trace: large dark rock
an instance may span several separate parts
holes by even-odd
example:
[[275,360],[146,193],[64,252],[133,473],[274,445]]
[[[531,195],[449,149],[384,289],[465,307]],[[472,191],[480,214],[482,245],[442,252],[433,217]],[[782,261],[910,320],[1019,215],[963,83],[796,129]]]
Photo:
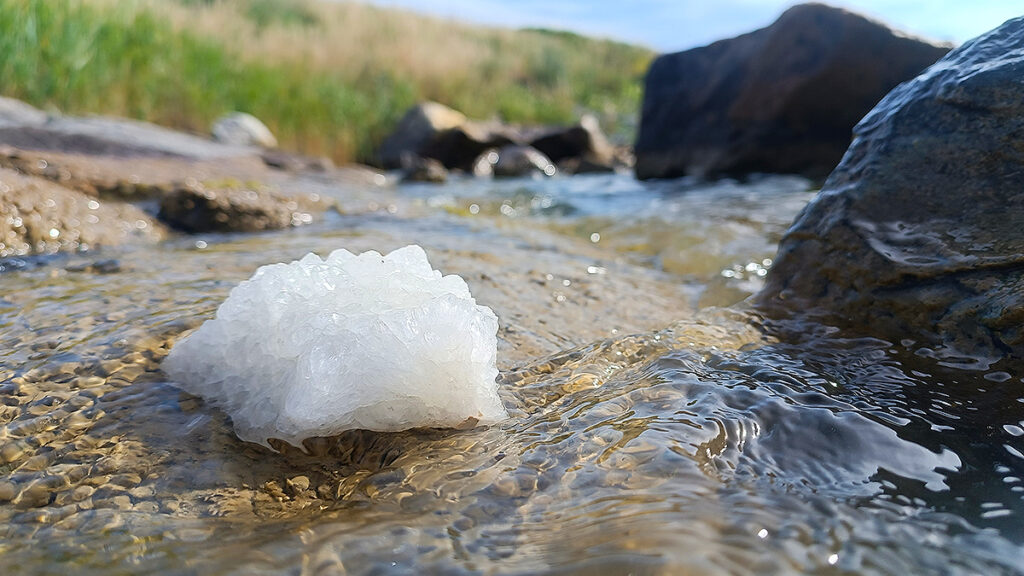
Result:
[[775,265],[757,299],[765,309],[824,311],[831,322],[852,326],[897,342],[912,338],[919,353],[983,367],[998,358],[1024,359],[1024,18],[1018,18],[959,48],[917,78],[894,89],[855,129],[855,140],[817,198],[802,213],[781,242]]
[[805,4],[791,8],[767,28],[692,50],[660,56],[652,63],[646,78],[641,124],[635,147],[637,177],[641,179],[677,177],[690,174],[707,176],[758,172],[803,174],[814,177],[826,176],[841,158],[850,142],[852,128],[892,87],[916,75],[946,53],[949,49],[891,32],[887,27],[850,12],[818,4]]

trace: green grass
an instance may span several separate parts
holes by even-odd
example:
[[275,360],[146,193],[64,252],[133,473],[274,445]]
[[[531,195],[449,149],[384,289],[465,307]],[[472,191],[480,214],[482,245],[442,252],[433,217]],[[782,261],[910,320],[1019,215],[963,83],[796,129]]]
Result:
[[[153,3],[31,0],[0,0],[0,92],[41,107],[53,107],[70,114],[97,113],[123,115],[205,134],[216,117],[233,110],[249,112],[265,121],[285,148],[333,157],[337,161],[367,160],[407,107],[424,98],[439,100],[476,117],[499,116],[511,122],[571,122],[583,111],[597,111],[613,129],[629,130],[640,96],[640,76],[650,56],[646,50],[559,32],[532,30],[511,33],[454,27],[452,33],[473,36],[473,41],[491,47],[461,71],[420,75],[380,58],[373,62],[371,46],[364,61],[341,58],[309,65],[286,49],[267,50],[264,39],[275,33],[294,44],[313,34],[336,35],[343,31],[330,11],[343,9],[302,0],[190,0],[173,4],[182,21],[218,12],[225,20],[237,10],[255,29],[245,46],[176,24]],[[393,12],[367,7],[358,9],[364,21],[388,27]],[[250,49],[262,46],[266,53],[247,58]]]

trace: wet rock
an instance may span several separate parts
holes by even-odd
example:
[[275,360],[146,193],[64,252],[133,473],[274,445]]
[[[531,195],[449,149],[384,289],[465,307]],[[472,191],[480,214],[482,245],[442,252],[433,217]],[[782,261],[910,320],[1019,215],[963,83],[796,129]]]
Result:
[[38,254],[73,251],[100,246],[114,246],[130,241],[154,241],[164,238],[164,228],[135,206],[116,202],[101,201],[42,179],[20,174],[11,170],[0,168],[0,257],[15,255]]
[[17,487],[13,483],[6,481],[2,481],[0,484],[0,502],[8,502],[14,499],[17,495]]
[[1024,86],[1024,18],[1018,18],[960,47],[913,80],[896,88],[856,126],[853,144],[816,199],[802,213],[782,241],[765,289],[756,297],[763,307],[788,310],[821,309],[830,321],[850,325],[891,340],[915,339],[920,353],[940,357],[949,362],[985,365],[992,358],[1024,359]]
[[676,177],[691,174],[799,173],[815,177],[825,177],[842,157],[850,141],[852,126],[894,86],[915,76],[945,54],[948,49],[895,33],[881,24],[843,10],[819,4],[803,4],[790,9],[768,28],[688,51],[661,56],[652,63],[646,78],[641,124],[636,144],[636,174],[639,179]]
[[386,169],[397,169],[402,167],[401,163],[403,154],[412,154],[419,155],[424,146],[440,132],[461,126],[468,121],[463,114],[436,102],[424,102],[407,111],[392,134],[387,137],[382,144],[379,153],[380,165]]
[[530,145],[545,155],[554,163],[559,164],[567,160],[576,166],[576,171],[607,172],[613,171],[615,159],[614,149],[601,129],[597,118],[591,115],[584,115],[579,124],[563,128],[549,130],[532,139]]
[[447,168],[471,172],[476,159],[487,150],[515,144],[522,142],[523,138],[515,128],[496,122],[468,122],[460,126],[439,132],[421,148],[420,155],[437,159]]
[[525,147],[530,146],[548,156],[551,164],[567,159],[575,159],[589,166],[602,166],[607,171],[613,168],[615,160],[615,150],[608,142],[594,117],[586,115],[578,125],[566,127],[518,127],[494,121],[483,122],[470,120],[460,113],[437,103],[427,102],[416,106],[405,115],[394,132],[383,143],[378,155],[379,164],[386,169],[404,168],[402,161],[403,154],[438,160],[445,168],[476,175],[490,176],[489,167],[478,160],[496,150],[512,146]]
[[96,274],[113,274],[121,271],[121,266],[118,260],[114,259],[106,259],[104,260],[99,260],[89,263],[84,263],[66,267],[66,271],[70,272]]
[[195,181],[178,188],[163,198],[160,205],[159,218],[174,227],[190,233],[209,232],[252,232],[279,229],[306,224],[312,222],[314,212],[322,212],[326,205],[309,202],[301,202],[295,198],[287,197],[261,187],[224,187],[208,186]]
[[266,125],[256,117],[246,113],[236,112],[225,116],[216,121],[211,131],[213,139],[222,143],[240,146],[258,146],[268,148],[273,148],[277,146],[277,140]]
[[442,183],[446,181],[448,177],[448,170],[436,159],[408,155],[403,158],[403,173],[402,180],[405,182],[423,182]]
[[494,174],[494,164],[497,163],[499,157],[497,149],[489,149],[482,153],[474,162],[471,169],[471,174],[476,177],[492,177]]
[[498,150],[498,159],[493,165],[494,177],[519,177],[537,174],[547,176],[552,176],[558,171],[549,158],[539,151],[531,147],[525,146],[507,146]]

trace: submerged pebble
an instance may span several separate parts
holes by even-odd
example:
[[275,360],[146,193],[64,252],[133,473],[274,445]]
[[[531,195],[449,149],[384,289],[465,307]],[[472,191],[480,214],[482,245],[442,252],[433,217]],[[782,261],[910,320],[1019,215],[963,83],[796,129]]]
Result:
[[395,431],[421,427],[463,427],[497,422],[507,416],[497,393],[496,375],[497,319],[490,308],[477,305],[462,277],[433,271],[422,248],[408,245],[385,256],[373,251],[357,255],[339,249],[323,260],[314,253],[292,263],[264,266],[234,289],[212,319],[176,345],[163,364],[164,371],[186,391],[201,396],[230,415],[239,438],[265,444],[270,437],[298,445],[306,438],[336,435],[348,429]]

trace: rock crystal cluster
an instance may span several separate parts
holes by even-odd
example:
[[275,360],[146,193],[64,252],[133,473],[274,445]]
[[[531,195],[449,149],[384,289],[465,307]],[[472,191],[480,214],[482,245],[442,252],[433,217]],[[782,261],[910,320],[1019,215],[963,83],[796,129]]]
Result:
[[496,345],[497,320],[490,308],[476,304],[463,278],[433,270],[422,247],[408,246],[383,256],[373,251],[355,255],[343,249],[332,252],[325,260],[313,253],[291,263],[265,266],[232,290],[213,318],[176,345],[163,363],[164,371],[186,391],[201,396],[230,415],[239,438],[267,445],[267,438],[279,438],[298,446],[305,438],[334,435],[349,429],[395,431],[418,427],[461,427],[494,423],[508,416],[497,394]]

